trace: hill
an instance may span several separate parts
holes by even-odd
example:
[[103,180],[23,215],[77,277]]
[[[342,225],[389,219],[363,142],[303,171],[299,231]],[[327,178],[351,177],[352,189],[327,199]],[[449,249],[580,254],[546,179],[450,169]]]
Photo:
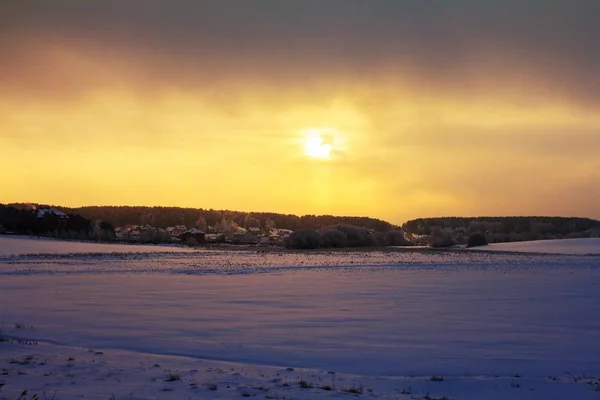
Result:
[[453,236],[456,243],[464,243],[466,235],[473,233],[485,233],[490,242],[501,242],[564,238],[571,238],[592,237],[600,234],[600,221],[588,218],[535,216],[512,216],[510,217],[443,217],[414,219],[403,224],[403,229],[408,233],[414,235],[440,235],[440,231]]
[[0,204],[0,233],[10,233],[23,235],[44,236],[66,239],[93,240],[112,240],[114,237],[114,230],[112,225],[106,222],[97,220],[93,221],[75,213],[70,213],[64,212],[54,207],[41,206],[35,205],[6,205]]

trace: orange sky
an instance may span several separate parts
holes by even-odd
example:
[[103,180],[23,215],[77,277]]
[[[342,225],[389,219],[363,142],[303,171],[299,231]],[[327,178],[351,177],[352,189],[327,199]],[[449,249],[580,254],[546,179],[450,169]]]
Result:
[[[265,8],[250,22],[233,18],[243,14],[214,6],[212,12],[233,19],[253,33],[264,20],[266,33],[255,37],[229,36],[225,27],[208,28],[197,21],[185,22],[183,12],[198,11],[192,2],[175,2],[183,11],[152,31],[157,15],[120,9],[117,1],[103,14],[66,0],[58,10],[40,10],[12,5],[5,10],[13,19],[23,18],[24,23],[9,25],[0,44],[4,62],[0,65],[0,202],[44,202],[69,206],[92,205],[162,205],[307,214],[367,215],[398,223],[417,217],[448,215],[552,215],[600,217],[600,115],[597,98],[598,77],[586,73],[599,63],[582,52],[576,63],[556,55],[571,42],[541,35],[548,30],[541,19],[537,43],[556,43],[557,50],[526,53],[515,37],[482,31],[480,40],[452,47],[465,34],[476,38],[482,19],[494,13],[470,16],[466,34],[447,28],[456,38],[412,39],[393,49],[385,40],[402,17],[379,19],[384,28],[368,35],[354,32],[352,26],[322,28],[309,8],[303,17],[317,26],[318,35],[292,30],[264,10],[276,9],[275,3],[262,2]],[[352,9],[343,12],[357,13],[357,24],[377,25],[379,14],[367,16]],[[456,22],[452,13],[435,17]],[[89,29],[84,16],[92,18]],[[103,22],[116,24],[105,29]]]

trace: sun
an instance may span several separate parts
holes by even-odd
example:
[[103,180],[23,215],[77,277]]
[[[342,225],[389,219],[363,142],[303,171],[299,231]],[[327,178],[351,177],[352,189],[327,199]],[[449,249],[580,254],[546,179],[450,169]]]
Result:
[[333,145],[326,138],[326,136],[322,130],[313,129],[309,129],[304,131],[304,152],[306,156],[310,157],[324,160],[330,158],[333,150]]
[[330,157],[332,147],[330,144],[324,143],[322,138],[314,136],[312,137],[306,137],[304,145],[305,154],[310,157],[322,159],[326,159]]

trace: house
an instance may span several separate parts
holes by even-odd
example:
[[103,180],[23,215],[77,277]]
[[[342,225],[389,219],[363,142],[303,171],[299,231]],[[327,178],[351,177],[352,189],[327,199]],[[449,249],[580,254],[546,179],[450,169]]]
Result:
[[115,234],[118,239],[124,240],[128,240],[137,241],[141,239],[142,235],[142,227],[138,225],[128,225],[124,227],[115,227]]
[[272,235],[277,235],[285,238],[293,233],[293,231],[288,229],[274,229],[271,231]]
[[67,224],[69,219],[68,215],[56,209],[52,208],[38,208],[33,210],[34,211],[38,219],[49,218],[54,221],[55,221],[57,229],[60,231],[67,228]]
[[268,236],[270,245],[271,244],[282,244],[284,241],[284,237],[279,235],[271,235],[269,236]]
[[57,217],[61,219],[69,219],[68,215],[60,211],[53,208],[40,208],[36,210],[35,210],[38,218],[42,218],[46,215]]
[[225,242],[225,235],[222,233],[208,233],[210,234],[205,234],[205,241],[209,243],[221,243]]
[[122,240],[130,238],[129,237],[129,231],[127,228],[121,227],[116,227],[115,230],[115,234],[117,238]]
[[189,239],[193,239],[199,244],[205,243],[206,239],[205,238],[205,234],[204,232],[200,230],[195,228],[192,228],[180,234],[180,238],[182,242],[185,242],[189,240]]
[[235,232],[234,232],[232,236],[232,243],[241,244],[254,244],[258,243],[258,239],[257,236],[248,231],[244,230],[239,230]]
[[176,226],[174,227],[170,227],[166,228],[166,232],[170,234],[172,238],[173,237],[179,237],[182,233],[186,231],[188,229],[180,229],[180,228]]

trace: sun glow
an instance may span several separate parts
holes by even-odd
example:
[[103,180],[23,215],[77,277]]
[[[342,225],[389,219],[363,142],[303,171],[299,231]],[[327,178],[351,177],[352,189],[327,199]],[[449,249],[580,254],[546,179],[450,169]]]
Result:
[[304,131],[304,151],[305,155],[312,158],[325,159],[330,158],[333,148],[332,143],[325,136],[323,130],[311,129]]
[[316,137],[309,137],[305,139],[305,154],[310,157],[325,159],[329,158],[331,153],[332,147],[330,144],[323,143],[323,139]]

